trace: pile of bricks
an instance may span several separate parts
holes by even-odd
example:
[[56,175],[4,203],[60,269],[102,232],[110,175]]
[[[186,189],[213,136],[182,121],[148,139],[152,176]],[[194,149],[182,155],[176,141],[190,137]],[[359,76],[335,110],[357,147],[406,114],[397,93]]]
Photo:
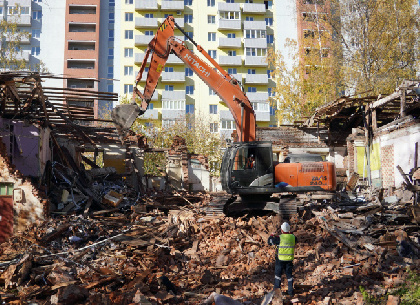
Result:
[[[168,213],[143,208],[140,204],[127,211],[101,211],[83,215],[67,216],[49,220],[13,237],[0,247],[0,262],[1,278],[0,299],[10,304],[44,303],[56,304],[200,304],[214,292],[236,300],[243,304],[261,304],[263,297],[273,289],[275,248],[267,244],[268,237],[277,231],[279,220],[278,215],[253,216],[247,215],[237,218],[207,215],[195,204],[185,206],[185,201],[183,206],[172,206]],[[420,262],[417,257],[404,258],[392,247],[376,244],[373,251],[359,247],[351,248],[329,231],[320,217],[306,213],[304,218],[298,215],[290,220],[293,232],[298,240],[294,265],[295,295],[285,300],[286,304],[363,304],[362,288],[375,297],[379,298],[391,293],[406,280],[408,271],[419,272]],[[286,287],[284,277],[282,289],[284,294]]]

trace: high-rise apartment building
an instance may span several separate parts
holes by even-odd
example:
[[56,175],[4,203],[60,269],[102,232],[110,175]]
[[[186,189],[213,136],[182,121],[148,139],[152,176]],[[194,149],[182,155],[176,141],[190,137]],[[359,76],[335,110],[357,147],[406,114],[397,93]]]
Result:
[[[45,78],[44,87],[52,87],[77,88],[83,90],[92,90],[106,92],[113,92],[114,46],[113,38],[115,15],[115,0],[72,0],[60,1],[26,0],[0,0],[0,18],[17,23],[19,31],[30,33],[20,41],[20,49],[17,57],[26,61],[28,69],[51,73],[57,76],[63,76],[65,80],[58,78]],[[94,108],[95,117],[98,116],[98,105],[102,101],[94,101],[85,106]],[[68,98],[67,103],[78,103]]]
[[[266,56],[268,48],[274,47],[273,1],[251,0],[185,0],[179,1],[157,0],[123,0],[120,12],[121,27],[117,35],[121,37],[119,43],[120,64],[119,69],[119,91],[131,97],[135,77],[142,62],[147,45],[156,33],[160,23],[169,15],[173,15],[177,24],[193,39],[199,44],[226,70],[241,82],[248,97],[254,108],[258,126],[272,126],[277,125],[274,114],[274,109],[270,107],[269,96],[274,83],[271,78]],[[186,114],[193,114],[206,119],[210,131],[229,137],[235,128],[233,117],[227,107],[214,92],[177,57],[171,54],[166,64],[159,83],[148,109],[142,118],[147,125],[168,126],[179,120],[184,119]],[[175,29],[175,36],[180,40],[184,40],[189,49],[194,49],[192,44],[185,38],[181,31]],[[144,86],[145,76],[139,86]],[[194,53],[203,58],[195,49]]]

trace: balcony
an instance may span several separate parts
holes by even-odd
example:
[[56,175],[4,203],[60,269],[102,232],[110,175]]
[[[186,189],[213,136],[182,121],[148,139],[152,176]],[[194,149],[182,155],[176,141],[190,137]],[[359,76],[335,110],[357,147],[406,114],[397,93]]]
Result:
[[166,109],[162,109],[162,120],[174,120],[181,119],[185,118],[186,112],[185,114],[185,110],[180,110]]
[[243,75],[241,74],[231,74],[231,78],[232,77],[241,82],[242,82]]
[[158,18],[152,18],[136,17],[135,20],[135,27],[138,28],[157,28],[158,26]]
[[184,1],[173,1],[163,0],[161,4],[161,10],[179,10],[183,11],[184,9]]
[[183,65],[184,63],[180,58],[173,54],[170,54],[167,61],[167,64],[181,64]]
[[[218,29],[221,30],[241,30],[242,28],[241,24],[241,20],[222,19],[219,19],[218,22]],[[221,4],[220,2],[219,4]]]
[[270,121],[270,112],[268,111],[254,111],[256,116],[256,121],[263,121],[265,122]]
[[265,56],[246,56],[245,59],[245,66],[261,66],[266,67],[269,65]]
[[241,38],[219,38],[219,48],[241,48],[242,45]]
[[159,118],[159,113],[157,109],[147,109],[145,113],[139,117],[141,118],[139,119],[149,119],[158,120]]
[[231,3],[219,2],[218,5],[218,11],[221,12],[240,12],[240,4],[238,3]]
[[268,75],[266,74],[248,74],[246,75],[245,84],[268,84]]
[[163,72],[161,76],[162,76],[161,79],[162,82],[185,82],[185,72]]
[[265,38],[245,38],[244,41],[244,47],[247,48],[258,48],[262,49],[263,48],[267,48],[267,39]]
[[266,11],[265,4],[251,3],[244,3],[243,6],[243,13],[260,14],[264,14]]
[[227,110],[221,110],[220,113],[220,120],[229,120],[233,121],[234,120],[233,116],[231,112]]
[[[163,92],[162,90],[162,100],[184,100],[186,99],[186,95],[185,90],[168,91],[164,90]],[[184,112],[185,114],[185,111]]]
[[177,23],[179,27],[184,28],[184,19],[182,18],[175,18],[175,22]]
[[247,92],[246,94],[248,98],[251,102],[267,102],[269,98],[268,93],[269,92]]
[[151,40],[152,40],[154,36],[148,35],[135,35],[135,44],[136,46],[143,45],[148,45]]
[[241,66],[242,64],[242,57],[240,56],[219,56],[219,65]]
[[18,41],[16,40],[20,39],[20,44],[29,44],[30,42],[30,37],[29,33],[26,35],[20,35],[20,37],[19,38],[18,34],[13,35],[11,34],[6,34],[6,41]]
[[16,55],[16,59],[19,60],[23,60],[27,62],[29,61],[30,55],[30,51],[22,51],[22,53],[19,53],[19,51]]
[[[135,64],[142,64],[144,57],[145,57],[145,53],[135,53],[135,60]],[[146,62],[150,63],[150,59],[151,61],[152,54],[150,54],[148,58],[148,61]]]
[[158,5],[157,0],[136,0],[135,3],[135,9],[138,10],[158,10]]
[[265,21],[244,21],[244,30],[265,30],[267,29],[267,25],[266,25]]
[[31,24],[31,16],[29,15],[21,15],[19,16],[11,15],[9,16],[8,17],[8,21],[12,22],[16,22],[16,25],[21,26],[30,26]]

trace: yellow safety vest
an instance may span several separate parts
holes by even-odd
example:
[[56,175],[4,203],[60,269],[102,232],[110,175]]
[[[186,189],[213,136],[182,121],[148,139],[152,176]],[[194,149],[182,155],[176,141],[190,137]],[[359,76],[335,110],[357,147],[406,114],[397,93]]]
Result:
[[294,259],[294,255],[295,237],[293,234],[281,234],[280,237],[280,243],[278,247],[278,256],[279,260],[284,261],[291,261]]

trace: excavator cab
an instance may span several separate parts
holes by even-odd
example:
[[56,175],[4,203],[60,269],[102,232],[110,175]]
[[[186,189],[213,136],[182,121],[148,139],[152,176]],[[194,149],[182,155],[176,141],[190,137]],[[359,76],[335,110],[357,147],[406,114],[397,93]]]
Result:
[[272,146],[271,142],[238,142],[236,143],[232,143],[225,151],[222,163],[221,172],[221,180],[223,189],[229,193],[235,194],[249,191],[250,189],[267,188],[273,188],[274,174],[272,152]]

